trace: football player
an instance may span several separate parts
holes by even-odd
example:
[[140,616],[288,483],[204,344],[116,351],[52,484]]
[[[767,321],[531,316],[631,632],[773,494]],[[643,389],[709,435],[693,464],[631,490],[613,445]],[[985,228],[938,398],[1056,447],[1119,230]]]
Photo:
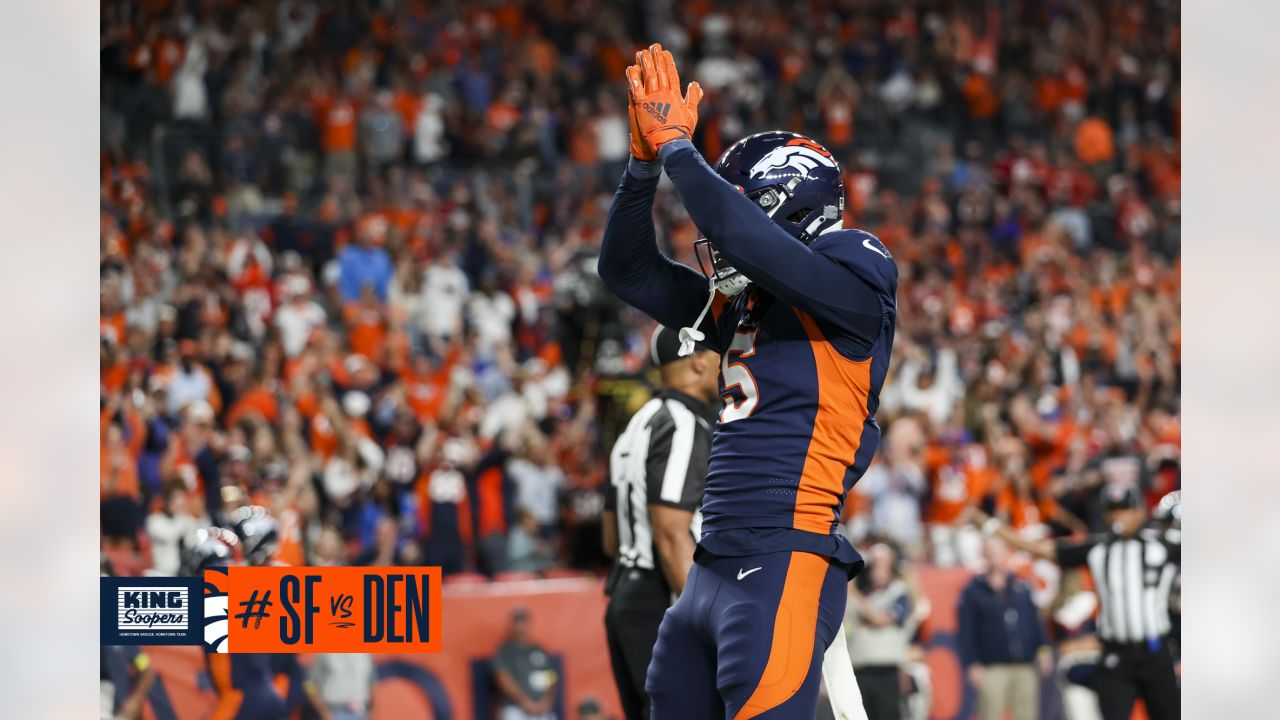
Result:
[[[230,513],[229,520],[241,546],[246,566],[283,566],[277,558],[281,538],[280,523],[262,505],[241,506]],[[307,700],[304,685],[304,672],[295,653],[271,653],[268,659],[275,689],[284,697],[287,715],[292,716]]]
[[[276,688],[272,654],[207,652],[205,656],[208,673],[217,697],[217,704],[209,716],[210,720],[274,720],[287,717],[287,705]],[[216,573],[205,575],[206,569],[225,568],[236,563],[241,550],[240,541],[235,532],[218,527],[200,529],[185,546],[182,555],[182,575],[204,577],[206,585],[218,582]],[[217,589],[225,594],[225,586]],[[207,627],[212,618],[206,618]],[[225,629],[225,616],[221,620]],[[216,642],[226,642],[220,638]]]
[[241,506],[230,513],[229,522],[239,541],[247,566],[265,566],[277,564],[273,559],[279,545],[279,523],[262,505]]
[[[631,100],[632,157],[611,206],[599,259],[600,276],[617,295],[663,324],[680,328],[687,351],[699,340],[722,352],[720,385],[723,404],[712,448],[702,507],[702,534],[683,594],[663,619],[646,682],[654,718],[814,718],[823,653],[841,626],[848,580],[864,566],[861,557],[835,529],[845,495],[869,465],[881,435],[874,416],[890,358],[896,315],[897,268],[888,250],[869,232],[842,229],[843,191],[839,164],[823,146],[804,136],[779,130],[749,136],[730,147],[712,169],[691,144],[702,92],[694,82],[682,98],[678,73],[670,53],[653,44],[626,71]],[[704,239],[698,242],[711,263],[705,276],[662,255],[656,245],[651,203],[663,168]]]

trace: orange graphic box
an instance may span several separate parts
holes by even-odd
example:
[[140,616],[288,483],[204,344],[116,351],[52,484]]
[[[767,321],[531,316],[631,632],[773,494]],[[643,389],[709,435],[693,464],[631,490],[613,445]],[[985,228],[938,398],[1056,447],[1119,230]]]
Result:
[[437,567],[235,567],[228,569],[228,649],[234,653],[331,653],[354,652],[381,653],[435,653],[441,651],[441,569]]

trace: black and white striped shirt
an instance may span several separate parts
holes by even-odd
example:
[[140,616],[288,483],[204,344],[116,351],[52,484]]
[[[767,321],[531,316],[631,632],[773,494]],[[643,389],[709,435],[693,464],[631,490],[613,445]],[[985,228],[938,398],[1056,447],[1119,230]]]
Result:
[[1170,594],[1180,567],[1180,545],[1155,532],[1144,530],[1135,536],[1126,538],[1111,534],[1096,535],[1083,542],[1062,541],[1057,546],[1057,562],[1064,568],[1088,566],[1093,576],[1099,601],[1098,635],[1104,642],[1121,643],[1139,643],[1165,638],[1171,631],[1169,607]]
[[610,503],[616,511],[619,539],[619,561],[623,566],[656,569],[652,525],[648,510],[649,504],[661,504],[694,512],[691,532],[696,542],[700,534],[701,516],[698,511],[703,494],[715,419],[715,409],[681,392],[665,389],[646,404],[633,416],[611,451],[610,477],[614,492]]

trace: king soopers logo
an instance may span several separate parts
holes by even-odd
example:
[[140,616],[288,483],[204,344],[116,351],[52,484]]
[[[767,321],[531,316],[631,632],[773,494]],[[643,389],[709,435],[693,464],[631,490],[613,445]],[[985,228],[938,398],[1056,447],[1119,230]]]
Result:
[[152,587],[120,587],[117,591],[117,627],[122,631],[134,629],[161,630],[185,630],[188,624],[190,601],[187,588],[163,589]]
[[[101,577],[100,582],[100,621],[101,641],[102,645],[140,645],[144,644],[175,645],[199,644],[198,626],[194,621],[199,617],[200,601],[197,579],[178,577],[135,577],[131,578]],[[192,613],[192,602],[196,603],[196,613]]]

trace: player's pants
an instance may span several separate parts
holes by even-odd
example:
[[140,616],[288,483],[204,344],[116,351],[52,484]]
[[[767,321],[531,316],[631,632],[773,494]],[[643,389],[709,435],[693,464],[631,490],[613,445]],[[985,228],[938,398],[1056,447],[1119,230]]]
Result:
[[713,718],[744,720],[751,718],[811,720],[815,715],[823,655],[843,617],[847,596],[847,573],[824,557],[806,552],[781,552],[741,557],[718,557],[698,551],[683,593],[663,619],[645,685],[651,699],[653,720],[705,720]]

